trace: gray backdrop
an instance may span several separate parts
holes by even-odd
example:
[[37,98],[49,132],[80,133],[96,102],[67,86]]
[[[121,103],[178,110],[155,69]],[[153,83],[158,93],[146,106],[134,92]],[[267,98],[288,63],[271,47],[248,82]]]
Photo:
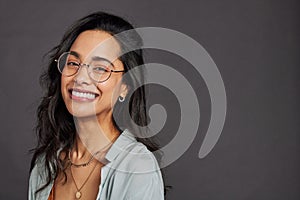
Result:
[[[28,152],[35,145],[35,136],[33,130],[35,123],[35,112],[42,93],[38,81],[44,62],[42,58],[45,53],[58,43],[67,27],[75,20],[93,11],[100,10],[111,12],[126,18],[137,26],[152,26],[169,28],[185,33],[199,42],[209,53],[217,65],[223,78],[227,93],[228,107],[226,122],[220,140],[209,155],[203,159],[198,159],[198,153],[209,123],[210,113],[210,99],[205,83],[199,74],[194,73],[185,61],[172,53],[150,49],[146,59],[152,62],[162,63],[176,68],[188,77],[198,95],[201,111],[201,119],[199,131],[193,143],[183,156],[166,168],[166,182],[174,188],[168,193],[168,198],[173,200],[188,199],[231,200],[258,199],[286,199],[293,200],[300,199],[300,177],[299,90],[300,38],[299,1],[288,0],[284,1],[261,0],[241,1],[237,0],[191,1],[184,2],[179,0],[161,1],[157,0],[149,1],[95,1],[37,1],[9,1],[1,0],[0,5],[0,47],[1,51],[0,82],[0,94],[1,132],[0,137],[1,159],[0,199],[26,199],[27,191],[28,172],[31,156]],[[156,85],[152,85],[151,103],[160,103],[165,106],[169,116],[165,127],[159,136],[163,146],[175,135],[178,121],[178,103],[167,89]]]

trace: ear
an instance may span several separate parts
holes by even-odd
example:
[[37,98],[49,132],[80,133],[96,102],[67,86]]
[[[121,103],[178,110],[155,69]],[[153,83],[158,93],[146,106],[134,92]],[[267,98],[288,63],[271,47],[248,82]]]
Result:
[[121,85],[120,96],[125,98],[128,93],[129,88],[126,84],[122,83]]

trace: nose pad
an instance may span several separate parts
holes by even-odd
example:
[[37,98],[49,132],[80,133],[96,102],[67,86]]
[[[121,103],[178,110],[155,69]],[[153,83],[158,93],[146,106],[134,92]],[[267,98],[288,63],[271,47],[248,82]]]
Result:
[[92,82],[89,76],[88,71],[88,65],[84,64],[82,64],[75,76],[74,79],[76,83],[81,84],[90,84]]

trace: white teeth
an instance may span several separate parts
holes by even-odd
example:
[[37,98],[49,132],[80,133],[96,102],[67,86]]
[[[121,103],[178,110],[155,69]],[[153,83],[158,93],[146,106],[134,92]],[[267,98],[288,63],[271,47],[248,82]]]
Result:
[[91,99],[95,99],[95,94],[82,92],[72,91],[72,95],[77,97]]

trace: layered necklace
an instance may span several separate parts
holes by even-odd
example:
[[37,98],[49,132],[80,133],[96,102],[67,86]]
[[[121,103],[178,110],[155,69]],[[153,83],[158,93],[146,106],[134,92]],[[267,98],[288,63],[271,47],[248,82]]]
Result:
[[[82,193],[81,190],[88,181],[90,177],[94,171],[97,165],[97,161],[95,164],[92,169],[88,175],[86,179],[80,187],[79,188],[75,180],[72,170],[72,166],[76,167],[77,168],[81,167],[85,167],[89,165],[93,160],[96,155],[101,152],[101,151],[96,152],[96,153],[91,155],[87,162],[79,164],[73,163],[71,159],[71,151],[69,151],[68,154],[68,160],[70,164],[70,170],[71,176],[72,178],[77,191],[76,190],[75,197],[76,199],[80,199],[82,197]],[[118,135],[112,140],[112,142],[111,143],[107,145],[104,149],[107,151],[114,141],[117,139]],[[106,152],[104,151],[102,149],[102,152]]]
[[85,163],[80,164],[76,164],[71,161],[71,152],[69,151],[68,159],[70,163],[70,173],[72,178],[77,191],[76,190],[75,197],[76,199],[80,199],[82,196],[82,194],[81,190],[87,182],[91,176],[95,169],[97,165],[97,161],[95,164],[85,180],[81,186],[79,188],[75,180],[72,170],[72,166],[76,167],[77,168],[81,167],[85,167],[89,165],[92,161],[97,153],[92,155],[91,156],[87,162]]

